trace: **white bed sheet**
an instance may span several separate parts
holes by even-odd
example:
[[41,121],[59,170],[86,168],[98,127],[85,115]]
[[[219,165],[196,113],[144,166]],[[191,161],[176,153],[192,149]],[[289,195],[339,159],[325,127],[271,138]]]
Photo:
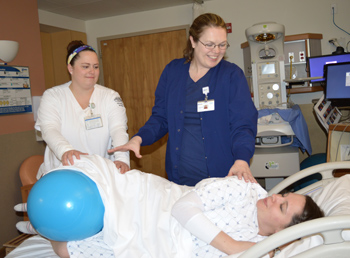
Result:
[[[128,176],[118,173],[113,162],[96,155],[89,155],[87,156],[81,156],[81,160],[75,160],[74,166],[67,166],[63,169],[79,170],[94,180],[97,185],[105,207],[104,224],[109,226],[103,228],[103,239],[106,244],[113,249],[116,257],[121,258],[140,257],[147,258],[156,257],[185,258],[191,256],[192,245],[191,234],[178,223],[176,219],[171,216],[171,209],[173,205],[183,194],[187,192],[190,188],[185,186],[180,186],[163,178],[152,175],[148,173],[143,173],[137,170],[132,170],[128,172]],[[124,212],[117,212],[122,209]]]
[[28,239],[27,239],[22,243],[14,250],[7,255],[6,258],[16,258],[20,257],[27,258],[60,258],[54,252],[50,243],[47,239],[45,239],[38,235],[35,235]]
[[[309,194],[324,211],[327,216],[350,215],[350,175],[347,175],[335,180],[324,187],[317,190]],[[50,243],[46,240],[38,236],[36,236],[27,240],[23,243],[6,257],[7,258],[23,257],[24,258],[34,257],[57,258],[52,249]],[[280,254],[275,257],[280,258],[289,257],[315,246],[321,245],[323,241],[322,237],[318,235],[305,238],[284,248]],[[341,233],[345,239],[350,241],[350,230],[345,230]],[[232,255],[226,257],[233,258],[239,257],[240,254]],[[163,257],[170,257],[168,256],[154,256],[154,258]],[[182,195],[179,191],[176,195]],[[127,204],[131,200],[126,200]],[[160,246],[153,243],[154,246]],[[182,258],[186,256],[178,256]],[[126,191],[129,189],[123,189]],[[186,192],[186,189],[182,190]],[[166,189],[171,189],[171,187]],[[135,193],[136,195],[140,193]]]

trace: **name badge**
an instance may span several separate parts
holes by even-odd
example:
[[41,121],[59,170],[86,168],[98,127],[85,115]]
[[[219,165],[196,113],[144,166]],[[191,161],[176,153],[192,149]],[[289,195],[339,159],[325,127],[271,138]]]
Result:
[[85,125],[87,130],[95,129],[98,128],[103,127],[102,119],[100,115],[95,115],[93,116],[85,117]]
[[213,100],[208,100],[206,101],[198,101],[197,104],[197,112],[201,112],[214,111],[215,109],[215,101]]

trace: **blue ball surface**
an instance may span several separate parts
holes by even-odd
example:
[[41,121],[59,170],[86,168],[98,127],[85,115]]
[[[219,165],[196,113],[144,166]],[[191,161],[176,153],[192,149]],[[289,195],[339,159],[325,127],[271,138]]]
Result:
[[39,234],[49,239],[57,241],[68,241],[81,240],[91,236],[97,233],[103,228],[104,206],[98,189],[95,183],[87,176],[81,172],[67,169],[60,169],[52,172],[44,176],[34,185],[29,194],[27,202],[27,211],[29,219],[33,226]]

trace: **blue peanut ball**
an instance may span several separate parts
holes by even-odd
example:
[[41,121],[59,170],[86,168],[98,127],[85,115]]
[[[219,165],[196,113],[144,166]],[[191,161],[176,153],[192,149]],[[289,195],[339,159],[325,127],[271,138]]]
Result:
[[29,194],[27,202],[27,211],[29,219],[33,226],[39,234],[49,239],[57,241],[68,241],[81,240],[94,235],[103,229],[104,206],[98,189],[95,183],[87,176],[81,172],[67,169],[61,169],[49,173],[36,182]]

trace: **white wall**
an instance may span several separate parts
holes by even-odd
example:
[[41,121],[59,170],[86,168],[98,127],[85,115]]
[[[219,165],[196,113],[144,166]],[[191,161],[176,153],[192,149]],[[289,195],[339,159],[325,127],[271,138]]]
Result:
[[[231,46],[228,50],[228,60],[237,64],[243,68],[243,56],[240,44],[246,41],[245,34],[245,29],[256,23],[268,21],[273,21],[283,24],[286,30],[286,35],[300,34],[305,33],[319,33],[323,34],[322,47],[323,54],[330,54],[336,48],[327,42],[332,38],[338,38],[343,46],[350,40],[350,36],[333,25],[331,10],[331,4],[336,3],[338,12],[335,16],[335,21],[338,26],[350,32],[350,17],[348,14],[350,10],[350,0],[266,0],[262,1],[254,0],[213,0],[204,2],[204,10],[207,12],[213,12],[223,17],[226,22],[232,23],[232,27],[233,33],[229,35],[229,41]],[[98,37],[104,37],[113,35],[124,34],[169,27],[190,24],[192,20],[192,5],[185,5],[183,6],[161,9],[153,11],[137,13],[95,20],[86,21],[86,31],[88,35],[89,43],[96,47]]]
[[143,12],[100,19],[87,21],[86,26],[89,43],[97,48],[97,38],[134,33],[178,26],[192,24],[192,5],[183,5],[176,7],[159,9],[152,11]]
[[245,29],[256,23],[268,21],[272,21],[285,25],[285,35],[301,34],[304,33],[319,33],[323,34],[322,47],[323,54],[329,54],[336,49],[328,43],[328,40],[335,37],[342,40],[344,44],[350,40],[350,36],[340,30],[333,25],[331,11],[331,4],[336,2],[338,11],[335,17],[336,22],[344,29],[350,32],[350,17],[348,14],[350,10],[350,1],[346,0],[266,0],[262,1],[250,0],[216,0],[205,3],[206,11],[216,13],[222,16],[226,22],[231,22],[233,33],[229,37],[229,41],[232,47],[229,50],[228,54],[231,60],[243,67],[243,60],[242,51],[240,51],[240,44],[246,41],[245,34]]
[[47,25],[64,29],[77,31],[82,32],[86,32],[86,28],[85,21],[68,17],[41,10],[38,10],[39,19],[39,23],[45,25]]
[[[286,35],[309,33],[319,33],[323,34],[322,47],[322,54],[331,54],[336,48],[327,42],[332,38],[338,38],[341,45],[345,47],[347,42],[350,41],[350,36],[333,25],[333,21],[331,9],[331,4],[337,4],[337,14],[335,14],[335,21],[337,25],[348,32],[350,32],[350,17],[348,14],[350,10],[350,0],[266,0],[262,1],[258,0],[213,0],[204,2],[204,12],[212,12],[222,16],[227,23],[232,23],[232,29],[233,33],[229,35],[228,39],[231,46],[227,52],[228,60],[235,63],[243,69],[243,54],[240,44],[247,41],[245,35],[245,29],[256,23],[269,21],[273,21],[285,25]],[[86,31],[88,38],[88,43],[98,49],[97,42],[98,38],[139,32],[191,24],[192,20],[192,4],[181,6],[106,18],[87,21],[83,27],[80,20],[64,19],[58,15],[47,15],[47,12],[39,11],[39,20],[41,24],[67,28],[80,31]],[[292,101],[297,104],[311,103],[311,100],[319,97],[322,93],[310,93],[306,94],[293,94]]]

